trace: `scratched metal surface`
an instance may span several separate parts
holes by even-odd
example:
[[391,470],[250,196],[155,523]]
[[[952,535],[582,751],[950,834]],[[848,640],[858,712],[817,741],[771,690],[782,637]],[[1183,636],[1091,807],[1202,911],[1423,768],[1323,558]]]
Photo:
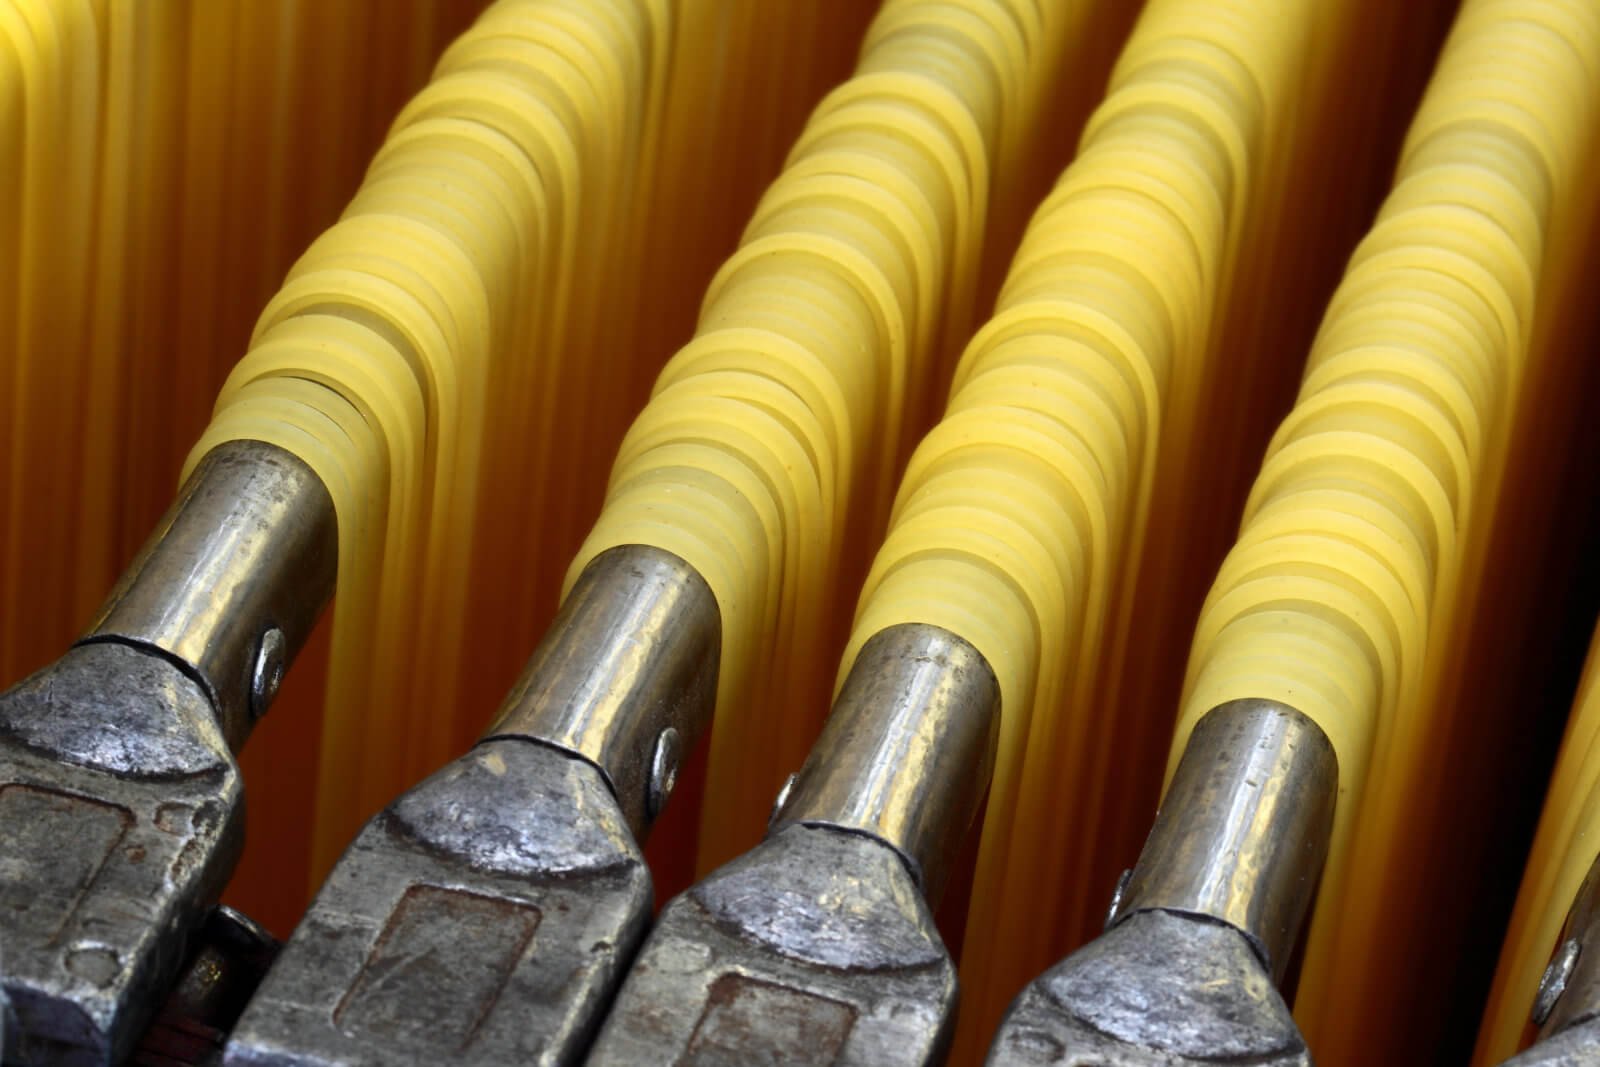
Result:
[[6,827],[7,843],[0,865],[0,939],[5,945],[4,986],[11,1002],[5,1061],[70,1065],[117,1063],[129,1052],[186,955],[187,935],[214,904],[242,846],[242,784],[207,697],[194,681],[154,653],[112,643],[71,649],[60,661],[0,695],[0,824]]
[[627,977],[587,1062],[596,1065],[804,1063],[906,1065],[942,1062],[950,1040],[957,990],[955,968],[939,938],[923,896],[898,852],[871,837],[830,828],[791,825],[668,904]]
[[993,1067],[1184,1067],[1223,1063],[1284,1067],[1308,1067],[1312,1060],[1287,1008],[1251,944],[1233,927],[1193,916],[1148,911],[1133,915],[1029,984],[1007,1011],[986,1062]]
[[521,738],[484,742],[396,801],[368,824],[336,866],[246,1010],[227,1047],[225,1062],[235,1067],[289,1064],[553,1064],[573,1061],[587,1043],[615,983],[644,933],[652,900],[649,874],[617,802],[591,763]]

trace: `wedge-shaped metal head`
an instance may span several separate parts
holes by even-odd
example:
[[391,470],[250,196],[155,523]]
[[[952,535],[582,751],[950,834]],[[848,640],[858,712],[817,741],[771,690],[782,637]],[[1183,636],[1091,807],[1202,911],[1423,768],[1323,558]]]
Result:
[[957,992],[955,969],[937,933],[923,895],[897,852],[874,838],[833,828],[798,824],[787,827],[668,904],[627,977],[587,1062],[601,1065],[674,1064],[705,1066],[768,1063],[907,1065],[941,1062],[947,1048]]
[[0,972],[9,1001],[4,1062],[74,1065],[119,1063],[130,1050],[186,955],[186,935],[215,903],[242,846],[243,808],[240,776],[205,692],[196,682],[155,651],[108,643],[75,647],[56,663],[0,695],[0,898]]
[[554,1064],[574,1061],[591,1036],[607,997],[643,936],[653,896],[648,871],[614,795],[592,763],[528,739],[486,740],[404,795],[368,824],[336,865],[234,1030],[224,1058],[229,1065],[434,1064]]
[[1133,915],[1035,980],[1014,1000],[1001,1025],[986,1062],[995,1067],[1183,1067],[1225,1063],[1269,1067],[1311,1064],[1311,1058],[1287,1007],[1251,944],[1233,927],[1199,917],[1152,910]]

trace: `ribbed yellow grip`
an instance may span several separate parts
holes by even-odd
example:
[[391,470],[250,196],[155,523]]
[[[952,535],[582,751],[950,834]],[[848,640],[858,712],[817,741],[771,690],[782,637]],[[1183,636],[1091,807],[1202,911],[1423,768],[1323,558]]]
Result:
[[604,511],[568,573],[569,583],[595,555],[617,545],[645,543],[677,553],[707,578],[722,611],[724,648],[700,850],[702,866],[729,858],[758,837],[766,811],[742,798],[772,794],[784,775],[799,766],[827,708],[830,663],[840,640],[836,597],[850,587],[885,519],[895,478],[909,444],[929,418],[947,366],[970,330],[996,176],[1017,169],[1025,141],[1056,135],[1040,120],[1066,69],[1096,62],[1092,47],[1116,20],[1109,4],[1035,6],[1015,0],[889,0],[868,29],[857,73],[821,101],[746,228],[740,249],[724,264],[706,293],[696,337],[669,362],[619,450]]
[[[1351,46],[1358,11],[1297,2],[1266,9],[1231,1],[1158,2],[1149,5],[1122,53],[1106,96],[1086,125],[1078,156],[1036,212],[1013,259],[994,317],[978,330],[958,364],[945,417],[917,446],[900,485],[889,531],[866,579],[840,679],[865,641],[889,626],[912,622],[943,626],[976,645],[996,672],[1002,691],[1001,737],[962,950],[964,1005],[956,1058],[973,1059],[1017,988],[1076,944],[1104,911],[1108,889],[1086,879],[1103,784],[1118,775],[1096,756],[1114,731],[1113,751],[1135,752],[1152,725],[1136,714],[1118,726],[1110,695],[1156,486],[1217,447],[1196,420],[1260,377],[1275,337],[1294,334],[1296,318],[1263,316],[1234,282],[1284,265],[1289,253],[1269,239],[1323,178],[1300,166],[1281,166],[1273,156],[1299,116],[1320,114],[1334,95],[1339,43]],[[1241,404],[1228,418],[1261,427],[1266,412]],[[1309,62],[1313,40],[1336,51],[1321,65]],[[1314,245],[1339,227],[1305,234]],[[1175,518],[1163,501],[1162,524]]]
[[[1252,696],[1280,700],[1314,717],[1336,745],[1341,781],[1334,843],[1316,909],[1296,1004],[1297,1015],[1319,1057],[1347,1063],[1381,1045],[1388,1019],[1374,1019],[1366,990],[1414,947],[1405,940],[1406,912],[1419,904],[1383,890],[1407,878],[1409,822],[1418,812],[1417,782],[1456,708],[1437,698],[1469,620],[1513,411],[1526,372],[1550,233],[1572,197],[1592,196],[1586,168],[1600,123],[1594,77],[1600,70],[1600,9],[1584,0],[1468,0],[1409,132],[1392,192],[1348,267],[1312,349],[1299,399],[1271,444],[1249,499],[1238,541],[1220,569],[1196,630],[1173,761],[1195,720],[1220,702]],[[1363,1029],[1344,1025],[1358,1010],[1368,1022]]]
[[[685,318],[669,307],[652,322],[634,313],[647,288],[681,298],[726,229],[727,205],[712,200],[686,212],[678,202],[720,185],[738,202],[759,174],[755,149],[722,150],[740,110],[725,97],[748,79],[774,95],[762,116],[776,128],[829,77],[826,56],[854,49],[850,32],[798,48],[789,34],[828,14],[842,32],[862,20],[848,5],[775,4],[761,17],[745,3],[680,4],[667,0],[499,0],[443,52],[431,81],[401,108],[341,219],[310,244],[260,314],[250,346],[221,389],[212,423],[190,452],[190,466],[218,442],[247,437],[280,444],[306,459],[332,491],[340,522],[340,570],[317,789],[312,878],[327,867],[365,814],[429,771],[481,728],[535,640],[560,579],[557,560],[581,540],[586,501],[599,497],[598,471],[671,338],[641,335]],[[780,44],[799,70],[782,82],[754,72]],[[684,278],[656,278],[683,262]]]

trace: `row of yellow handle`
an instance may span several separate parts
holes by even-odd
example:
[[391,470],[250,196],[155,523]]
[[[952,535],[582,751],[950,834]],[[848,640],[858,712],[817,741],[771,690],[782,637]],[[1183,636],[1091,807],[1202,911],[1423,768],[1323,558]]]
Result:
[[[702,870],[755,843],[777,782],[799,765],[857,648],[887,625],[932,622],[975,644],[1002,684],[1002,741],[959,946],[966,992],[956,1058],[973,1060],[1014,991],[1093,931],[1114,871],[1132,858],[1158,775],[1202,713],[1234,697],[1281,699],[1321,723],[1340,757],[1338,823],[1299,981],[1296,1012],[1321,1063],[1354,1063],[1407,1046],[1403,1000],[1384,996],[1419,901],[1385,891],[1417,842],[1436,740],[1460,729],[1460,682],[1505,499],[1530,461],[1517,449],[1530,391],[1570,372],[1599,131],[1600,10],[1587,0],[1466,0],[1414,115],[1408,111],[1448,11],[1381,0],[1149,0],[1141,14],[1114,0],[888,0],[869,21],[865,5],[685,0],[498,0],[444,50],[424,87],[390,75],[397,115],[345,208],[292,262],[233,258],[232,216],[257,211],[288,227],[296,159],[350,151],[327,138],[365,115],[347,69],[339,93],[288,80],[296,107],[351,112],[297,123],[255,101],[266,128],[235,132],[229,119],[254,87],[217,60],[258,37],[321,41],[391,19],[371,4],[336,21],[295,4],[246,3],[230,16],[119,0],[8,0],[1,8],[0,155],[0,273],[0,337],[14,337],[4,557],[9,622],[27,569],[75,578],[44,636],[79,614],[127,537],[112,518],[119,422],[93,418],[128,399],[135,421],[209,393],[241,274],[286,267],[188,460],[231,438],[267,439],[305,458],[332,492],[340,519],[340,568],[313,803],[312,882],[369,813],[470,740],[548,615],[565,552],[567,583],[606,548],[645,542],[686,558],[716,592],[725,634],[715,727],[695,838]],[[1512,1050],[1562,912],[1595,849],[1595,699],[1575,714],[1480,1045],[1484,1058]],[[241,174],[241,150],[181,188],[182,285],[160,285],[139,197],[210,146],[203,137],[259,139],[282,175]],[[140,384],[140,300],[180,310],[173,399]],[[53,544],[17,519],[66,472],[90,472],[70,513],[97,545]],[[407,48],[366,48],[368,67],[417,70],[450,13],[414,0]],[[187,121],[142,147],[133,129],[161,130],[171,99],[188,102]],[[6,636],[8,673],[41,651]],[[1366,228],[1403,133],[1391,189]],[[52,427],[83,424],[82,438],[52,442]]]

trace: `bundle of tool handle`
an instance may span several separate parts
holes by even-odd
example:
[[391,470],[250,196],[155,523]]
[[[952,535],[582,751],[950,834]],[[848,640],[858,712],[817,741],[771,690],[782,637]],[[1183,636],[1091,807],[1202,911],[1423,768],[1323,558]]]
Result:
[[0,779],[0,1061],[7,1065],[664,1064],[1600,1064],[1600,649],[1585,658],[1600,602],[1600,363],[1600,6],[1592,0],[646,0],[0,1]]

